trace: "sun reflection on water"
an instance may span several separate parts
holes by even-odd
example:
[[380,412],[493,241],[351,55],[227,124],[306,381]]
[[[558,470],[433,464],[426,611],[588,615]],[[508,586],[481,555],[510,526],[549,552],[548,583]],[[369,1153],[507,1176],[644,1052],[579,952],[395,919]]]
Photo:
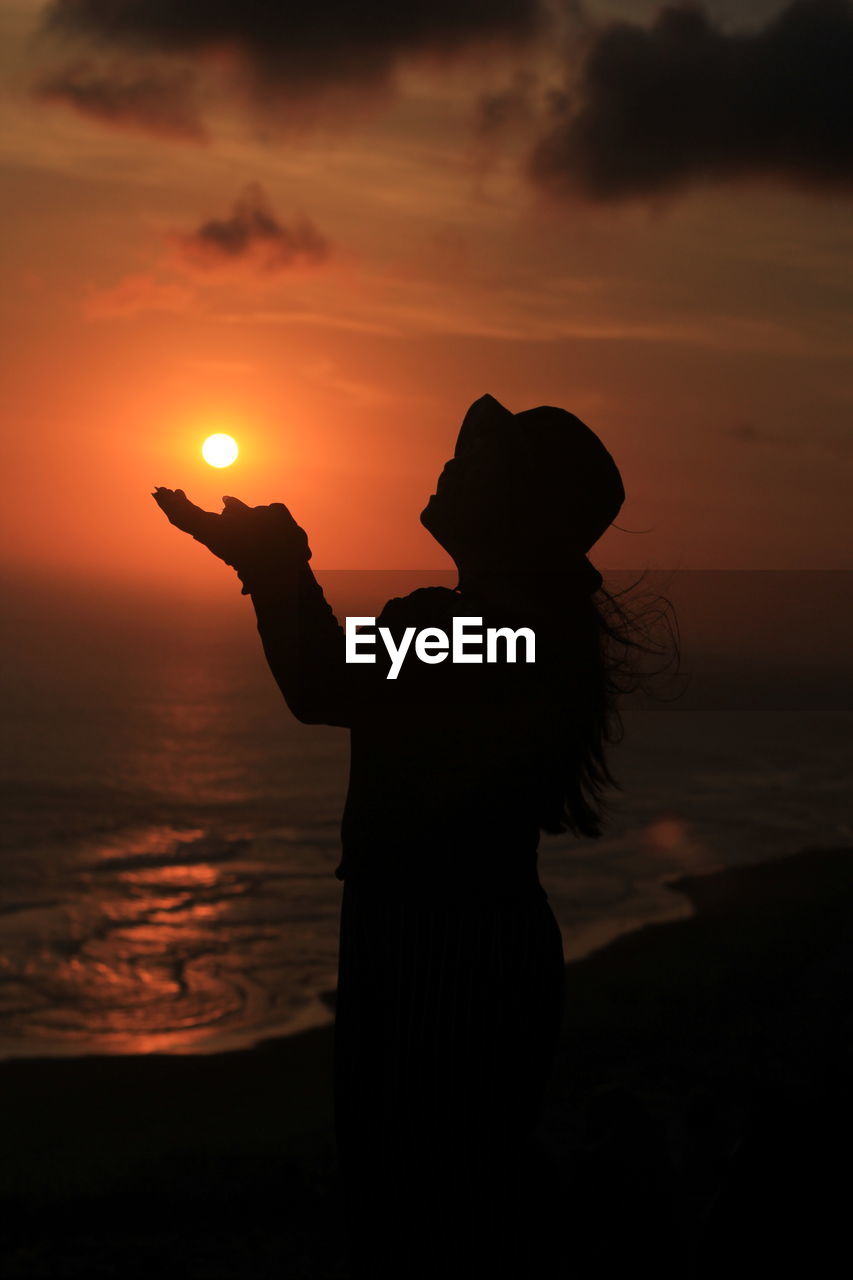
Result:
[[[143,829],[124,841],[105,844],[81,860],[64,902],[48,905],[24,923],[29,930],[39,926],[42,940],[36,951],[22,947],[17,985],[5,983],[6,1001],[0,1004],[1,1037],[40,1043],[44,1051],[132,1053],[222,1048],[230,1032],[242,1043],[254,1025],[260,1034],[301,1022],[328,1020],[328,1010],[310,1000],[293,976],[312,949],[305,945],[313,923],[298,918],[305,893],[298,865],[277,867],[249,852],[249,842],[238,835],[217,838],[199,829],[179,830],[163,827]],[[334,904],[330,898],[327,931],[313,946],[318,968],[330,981],[334,943]],[[288,1002],[288,986],[297,1000]]]

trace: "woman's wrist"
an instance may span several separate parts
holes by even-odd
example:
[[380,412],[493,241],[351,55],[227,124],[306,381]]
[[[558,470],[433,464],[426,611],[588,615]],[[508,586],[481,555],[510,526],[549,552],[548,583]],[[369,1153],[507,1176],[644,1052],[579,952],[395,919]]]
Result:
[[251,595],[253,599],[274,601],[290,596],[296,590],[301,576],[309,569],[307,556],[303,555],[268,557],[257,563],[244,566],[237,566],[238,577],[242,585],[242,594]]

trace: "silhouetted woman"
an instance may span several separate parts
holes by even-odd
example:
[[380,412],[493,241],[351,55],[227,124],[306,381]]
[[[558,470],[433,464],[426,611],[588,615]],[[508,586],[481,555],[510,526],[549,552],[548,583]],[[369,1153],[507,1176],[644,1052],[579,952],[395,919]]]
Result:
[[604,753],[615,714],[613,678],[606,658],[607,624],[595,598],[602,580],[585,555],[613,520],[625,497],[617,467],[597,436],[570,413],[546,406],[513,415],[486,395],[466,413],[456,448],[420,518],[459,568],[457,589],[427,588],[388,602],[377,621],[400,643],[407,629],[437,628],[449,636],[454,616],[482,619],[482,627],[529,628],[535,634],[535,660],[476,661],[418,660],[412,651],[394,680],[380,644],[375,665],[346,664],[343,633],[309,567],[308,539],[282,504],[251,508],[227,498],[221,515],[201,512],[179,490],[154,493],[169,518],[235,567],[253,602],[266,657],[291,711],[302,722],[347,726],[351,731],[351,774],[342,827],[343,894],[335,1046],[336,1124],[356,1277],[548,1277],[551,1228],[533,1134],[561,1023],[564,965],[560,932],[536,873],[540,831],[599,834],[601,792],[610,780]]

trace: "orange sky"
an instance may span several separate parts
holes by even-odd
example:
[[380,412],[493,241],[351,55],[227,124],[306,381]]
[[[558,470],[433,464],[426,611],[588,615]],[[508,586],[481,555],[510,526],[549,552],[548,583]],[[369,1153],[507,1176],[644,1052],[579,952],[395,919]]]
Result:
[[[31,41],[43,5],[13,0],[0,13],[4,77],[0,150],[3,183],[2,404],[7,479],[2,554],[7,569],[216,583],[222,568],[168,527],[149,496],[154,485],[179,486],[210,507],[227,491],[251,503],[283,500],[308,530],[317,567],[446,567],[447,559],[417,522],[469,402],[488,390],[514,411],[547,402],[573,410],[600,434],[622,468],[628,497],[619,522],[628,532],[610,531],[593,556],[602,566],[850,568],[851,246],[850,195],[813,192],[766,179],[695,183],[678,194],[608,203],[550,194],[532,184],[521,165],[537,122],[522,115],[497,136],[478,135],[475,103],[533,67],[548,80],[547,49],[475,51],[451,62],[404,60],[388,85],[288,118],[263,119],[236,99],[207,90],[204,142],[88,116],[34,92],[52,53]],[[239,194],[260,184],[257,199],[297,242],[307,224],[324,247],[283,261],[262,247],[229,260],[205,249],[204,225],[229,219]],[[216,429],[233,432],[243,451],[235,467],[216,473],[199,458],[202,439]]]

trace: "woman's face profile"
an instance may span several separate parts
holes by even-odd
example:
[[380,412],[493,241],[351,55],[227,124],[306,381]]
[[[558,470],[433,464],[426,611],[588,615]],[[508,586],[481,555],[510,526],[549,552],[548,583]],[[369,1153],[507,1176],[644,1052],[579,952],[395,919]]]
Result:
[[497,560],[517,509],[514,497],[512,457],[505,441],[478,434],[475,438],[469,438],[463,451],[449,460],[439,476],[436,486],[420,516],[420,521],[461,568],[462,562]]

